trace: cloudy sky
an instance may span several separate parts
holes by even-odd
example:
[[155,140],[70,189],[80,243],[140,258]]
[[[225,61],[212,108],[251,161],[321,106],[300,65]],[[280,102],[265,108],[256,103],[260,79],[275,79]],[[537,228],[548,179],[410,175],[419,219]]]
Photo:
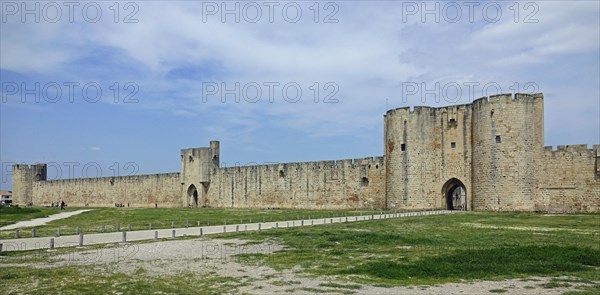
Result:
[[440,106],[464,102],[500,92],[545,93],[545,143],[550,145],[600,142],[600,37],[599,1],[465,2],[334,1],[330,2],[198,2],[194,1],[70,2],[1,2],[0,71],[1,86],[0,133],[1,188],[10,189],[10,164],[15,163],[53,162],[49,178],[179,172],[179,149],[206,146],[211,139],[220,140],[222,165],[357,158],[383,155],[383,114],[390,108],[419,105]]

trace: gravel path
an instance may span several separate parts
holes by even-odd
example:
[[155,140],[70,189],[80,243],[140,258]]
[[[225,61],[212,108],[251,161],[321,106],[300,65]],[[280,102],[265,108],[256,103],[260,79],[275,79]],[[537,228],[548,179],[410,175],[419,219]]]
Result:
[[94,209],[84,209],[86,210],[81,210],[65,212],[60,213],[51,215],[47,217],[34,219],[25,221],[21,221],[14,224],[8,225],[0,228],[0,230],[9,230],[26,227],[31,227],[44,225],[52,221],[66,218],[83,213]]
[[[25,266],[37,268],[94,265],[94,271],[104,274],[119,273],[130,275],[139,275],[140,269],[145,276],[161,278],[179,274],[190,273],[200,276],[212,276],[229,277],[239,279],[236,294],[376,294],[420,295],[431,294],[496,294],[501,293],[507,295],[530,294],[561,294],[590,284],[583,282],[577,282],[571,277],[531,277],[524,279],[509,279],[494,281],[477,281],[441,284],[430,286],[413,286],[381,287],[363,284],[349,283],[345,276],[312,276],[305,274],[299,266],[289,269],[279,271],[261,263],[248,265],[240,262],[234,255],[259,253],[268,255],[286,249],[285,245],[272,240],[258,244],[248,241],[236,239],[211,239],[204,237],[195,239],[177,240],[163,240],[153,243],[117,244],[104,248],[84,250],[75,249],[67,254],[58,255],[48,263],[11,264],[11,257],[0,257],[0,272],[3,267]],[[544,285],[554,280],[570,281],[566,285],[548,288]]]

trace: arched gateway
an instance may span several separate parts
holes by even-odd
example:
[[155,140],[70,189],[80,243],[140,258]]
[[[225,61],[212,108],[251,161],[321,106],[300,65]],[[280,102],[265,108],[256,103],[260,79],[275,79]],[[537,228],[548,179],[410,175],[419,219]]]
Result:
[[445,183],[442,188],[442,193],[448,210],[467,210],[467,194],[466,189],[463,183],[459,180],[455,178],[452,178]]
[[192,207],[197,208],[198,208],[198,192],[195,186],[194,184],[190,185],[187,191],[188,199]]

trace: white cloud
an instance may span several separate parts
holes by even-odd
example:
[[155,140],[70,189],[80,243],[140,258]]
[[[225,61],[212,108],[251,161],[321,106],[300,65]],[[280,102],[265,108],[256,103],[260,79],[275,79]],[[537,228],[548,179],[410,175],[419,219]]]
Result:
[[[114,23],[108,20],[98,24],[64,23],[52,25],[10,24],[2,28],[2,68],[22,73],[36,72],[50,76],[67,75],[75,79],[84,72],[94,74],[94,69],[87,65],[74,72],[70,70],[81,59],[88,57],[94,48],[102,47],[122,54],[137,67],[134,78],[144,91],[141,103],[127,107],[153,112],[165,112],[174,116],[195,117],[226,126],[218,132],[236,134],[254,132],[264,124],[279,124],[315,135],[351,134],[359,130],[379,129],[388,98],[390,108],[400,104],[400,86],[403,81],[432,82],[465,81],[498,82],[507,88],[515,82],[525,83],[532,80],[549,87],[539,91],[555,91],[554,79],[528,70],[531,65],[546,66],[561,58],[571,58],[599,51],[598,2],[539,2],[538,23],[515,22],[507,7],[513,3],[503,3],[505,15],[499,23],[484,23],[478,14],[476,23],[420,23],[414,19],[408,23],[402,23],[400,7],[398,3],[339,2],[338,24],[312,23],[307,3],[303,3],[307,20],[294,24],[278,21],[271,23],[263,21],[256,24],[231,22],[223,23],[214,18],[202,22],[201,3],[185,1],[166,4],[159,2],[139,2],[138,23]],[[207,79],[229,82],[299,82],[307,98],[296,104],[285,103],[280,98],[274,104],[228,103],[202,103],[201,98],[201,81],[166,79],[167,73],[183,65],[194,65],[207,68]],[[309,86],[315,83],[335,82],[339,85],[338,104],[313,104]],[[594,93],[577,98],[575,104],[589,105]],[[115,80],[132,80],[131,75],[110,77]]]
[[471,40],[463,45],[462,49],[469,52],[482,51],[493,52],[497,58],[489,62],[493,66],[512,66],[548,62],[556,56],[598,51],[600,46],[598,40],[600,29],[598,21],[599,7],[598,2],[586,1],[564,3],[559,1],[536,2],[535,4],[539,9],[532,18],[537,22],[523,22],[526,16],[522,14],[517,21],[512,17],[507,17],[498,23],[489,23],[480,30],[471,33]]

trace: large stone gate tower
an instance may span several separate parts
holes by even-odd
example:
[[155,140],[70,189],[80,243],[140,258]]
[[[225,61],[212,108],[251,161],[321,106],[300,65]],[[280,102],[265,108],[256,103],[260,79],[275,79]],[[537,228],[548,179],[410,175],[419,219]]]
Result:
[[385,150],[387,170],[386,188],[388,207],[419,209],[445,207],[451,209],[503,211],[533,211],[537,187],[537,173],[543,163],[543,94],[516,94],[514,98],[510,93],[477,99],[471,104],[435,108],[425,107],[391,109],[385,116]]

